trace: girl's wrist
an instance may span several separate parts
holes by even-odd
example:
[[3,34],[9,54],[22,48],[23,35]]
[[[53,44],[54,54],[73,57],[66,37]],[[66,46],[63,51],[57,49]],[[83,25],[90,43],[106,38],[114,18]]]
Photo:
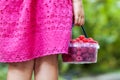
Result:
[[73,4],[75,5],[79,5],[77,6],[82,7],[82,0],[73,0]]
[[73,2],[82,2],[82,0],[73,0]]

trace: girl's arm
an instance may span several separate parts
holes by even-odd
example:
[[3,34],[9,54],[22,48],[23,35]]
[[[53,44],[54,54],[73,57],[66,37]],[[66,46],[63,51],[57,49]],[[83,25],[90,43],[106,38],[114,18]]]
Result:
[[78,26],[84,25],[84,11],[82,3],[82,0],[73,0],[73,8],[74,20],[74,24],[76,25],[80,25]]

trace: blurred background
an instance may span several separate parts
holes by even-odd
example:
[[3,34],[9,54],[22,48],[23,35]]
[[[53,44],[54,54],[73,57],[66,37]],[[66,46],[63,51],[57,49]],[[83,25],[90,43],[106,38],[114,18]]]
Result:
[[[120,0],[83,0],[84,9],[85,15],[85,28],[89,37],[91,37],[98,41],[100,45],[100,47],[98,55],[98,62],[94,64],[77,64],[79,65],[73,64],[68,64],[62,63],[61,56],[59,56],[59,71],[60,77],[59,75],[59,80],[120,80],[119,75],[120,77],[120,37],[119,39],[120,33],[119,35],[120,29]],[[7,65],[5,64],[0,63],[0,80],[6,80],[7,70]],[[74,27],[73,30],[73,38],[74,38],[78,37],[81,33],[81,31],[80,27]]]

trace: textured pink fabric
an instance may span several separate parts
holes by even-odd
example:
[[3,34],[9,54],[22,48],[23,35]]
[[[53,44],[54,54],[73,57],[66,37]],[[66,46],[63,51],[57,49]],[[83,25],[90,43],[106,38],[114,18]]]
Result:
[[68,50],[68,47],[71,36],[72,26],[72,14],[73,16],[72,7],[72,0],[0,0],[0,62],[20,62],[29,60],[40,57],[48,55],[57,54],[67,54]]

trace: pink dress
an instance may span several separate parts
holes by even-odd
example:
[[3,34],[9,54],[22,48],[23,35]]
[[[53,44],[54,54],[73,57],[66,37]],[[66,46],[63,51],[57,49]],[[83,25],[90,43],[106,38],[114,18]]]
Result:
[[0,62],[20,62],[29,60],[37,58],[44,56],[55,54],[67,54],[68,52],[68,46],[70,41],[72,29],[72,18],[73,14],[72,9],[72,0],[0,0]]

